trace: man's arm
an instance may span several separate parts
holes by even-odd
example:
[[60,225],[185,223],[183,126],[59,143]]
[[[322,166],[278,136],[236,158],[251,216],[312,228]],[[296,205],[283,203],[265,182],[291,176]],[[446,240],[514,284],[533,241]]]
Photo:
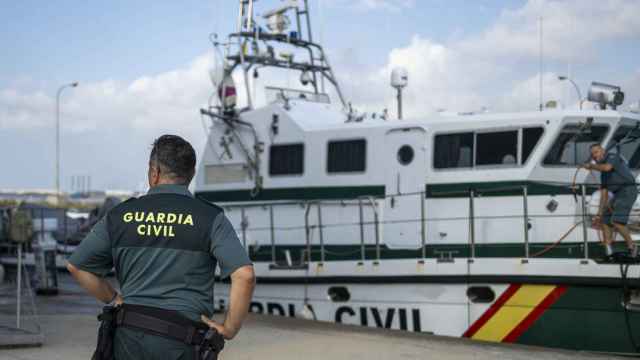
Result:
[[220,324],[202,315],[201,319],[212,328],[216,329],[224,338],[228,340],[233,338],[238,332],[248,313],[253,292],[255,285],[255,275],[252,265],[246,265],[235,270],[231,275],[231,285],[229,301],[229,308],[227,312],[223,323]]
[[109,303],[114,300],[117,305],[122,304],[122,298],[108,281],[89,272],[85,271],[79,269],[71,263],[67,263],[67,269],[77,282],[90,294],[103,303]]
[[222,212],[214,219],[211,237],[211,255],[217,259],[220,270],[220,277],[225,278],[230,276],[231,280],[229,299],[229,307],[222,325],[202,315],[201,319],[211,327],[216,329],[225,339],[232,339],[239,331],[243,321],[246,317],[249,309],[255,283],[255,276],[253,266],[232,225]]
[[[105,303],[111,302],[117,294],[109,282],[103,278],[113,267],[113,262],[110,242],[107,229],[106,218],[103,218],[95,224],[91,231],[82,241],[68,260],[67,269],[79,284],[93,296],[97,299]],[[122,297],[115,298],[117,303],[122,303]]]
[[596,164],[587,163],[587,164],[582,165],[582,167],[588,170],[595,170],[601,172],[609,172],[613,170],[613,166],[612,165],[608,163]]

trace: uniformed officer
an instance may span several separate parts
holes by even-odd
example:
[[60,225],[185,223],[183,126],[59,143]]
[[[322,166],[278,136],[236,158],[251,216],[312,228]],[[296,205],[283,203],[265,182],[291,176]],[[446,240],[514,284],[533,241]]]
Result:
[[[150,189],[146,195],[120,203],[98,222],[69,259],[67,268],[80,285],[96,298],[105,303],[124,304],[123,308],[131,315],[126,306],[145,311],[144,315],[160,314],[160,320],[171,320],[178,314],[206,329],[213,328],[226,339],[232,339],[238,332],[249,308],[255,281],[252,265],[233,228],[221,208],[194,197],[187,188],[195,173],[196,156],[192,146],[178,135],[164,135],[155,140],[151,152],[148,171]],[[128,326],[118,326],[115,332],[114,349],[115,359],[194,359],[197,351],[193,345]],[[213,312],[214,271],[217,264],[220,268],[220,277],[231,277],[228,312],[223,323],[217,323],[210,318]],[[117,293],[104,276],[114,268],[122,294]]]
[[[597,163],[593,164],[586,164],[581,167],[601,172],[601,189],[599,209],[596,219],[602,225],[606,255],[612,255],[613,251],[611,245],[613,241],[613,230],[619,232],[625,240],[631,257],[636,257],[638,253],[637,245],[633,241],[627,226],[630,213],[638,195],[638,191],[635,182],[635,178],[627,163],[619,153],[605,150],[600,144],[593,144],[590,149],[592,159]],[[614,196],[613,200],[609,201],[609,192],[612,192]]]

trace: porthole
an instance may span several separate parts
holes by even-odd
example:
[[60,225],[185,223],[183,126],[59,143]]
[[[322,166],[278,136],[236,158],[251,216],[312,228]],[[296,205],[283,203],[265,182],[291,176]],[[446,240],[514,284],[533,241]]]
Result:
[[336,302],[346,302],[350,300],[350,294],[347,288],[342,286],[338,286],[336,287],[330,287],[328,290],[328,296],[331,301]]
[[492,303],[495,299],[495,294],[493,290],[489,287],[485,286],[473,286],[468,288],[467,292],[467,296],[469,300],[473,303]]
[[407,165],[411,163],[413,161],[414,155],[414,151],[412,147],[408,145],[403,145],[398,151],[397,156],[398,162],[403,165]]

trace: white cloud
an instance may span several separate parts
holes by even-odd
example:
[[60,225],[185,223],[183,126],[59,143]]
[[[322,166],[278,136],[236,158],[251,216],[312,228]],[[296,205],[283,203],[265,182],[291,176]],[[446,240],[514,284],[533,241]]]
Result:
[[[584,54],[589,49],[597,47],[599,41],[640,36],[640,17],[633,15],[640,13],[640,1],[628,0],[587,0],[574,2],[545,0],[532,0],[519,9],[503,11],[495,23],[478,35],[448,43],[441,43],[415,35],[406,46],[392,49],[385,64],[379,68],[372,68],[357,54],[362,50],[351,49],[337,56],[336,72],[349,98],[357,105],[371,111],[395,107],[394,92],[389,85],[389,77],[393,67],[402,66],[409,70],[409,86],[405,91],[407,115],[420,115],[444,108],[464,111],[487,106],[497,110],[513,108],[512,103],[529,107],[529,99],[537,98],[523,92],[522,87],[538,76],[530,73],[517,73],[519,57],[535,64],[538,48],[538,17],[542,13],[545,19],[545,56],[551,59],[560,59]],[[77,133],[106,126],[124,129],[170,129],[176,127],[199,131],[197,108],[205,103],[212,90],[207,73],[213,62],[210,55],[202,55],[182,68],[151,76],[143,76],[128,83],[112,80],[83,84],[75,89],[65,91],[62,100],[64,127]],[[40,92],[23,92],[13,89],[0,90],[0,120],[3,127],[22,128],[50,126],[54,115],[54,95]],[[331,0],[326,3],[335,6],[354,6],[370,9],[396,9],[416,6],[413,0]],[[298,80],[272,75],[264,70],[258,84],[265,84],[264,80],[277,78],[281,86]],[[545,83],[550,95],[555,95],[550,88],[563,87],[547,79]],[[512,100],[521,95],[527,102]],[[237,78],[239,89],[243,82]]]
[[[153,76],[141,77],[129,83],[112,80],[81,84],[77,88],[65,90],[61,99],[61,109],[65,128],[76,132],[88,129],[96,129],[107,126],[111,128],[126,129],[130,128],[149,129],[191,126],[198,117],[198,105],[205,104],[212,88],[206,73],[212,62],[207,54],[197,58],[185,67]],[[12,128],[47,127],[51,125],[51,120],[55,115],[55,94],[48,95],[41,92],[31,93],[24,93],[11,89],[0,90],[0,108],[6,109],[7,116],[3,117],[3,126]]]
[[337,7],[350,7],[357,10],[364,11],[378,10],[385,11],[392,11],[396,12],[404,9],[413,8],[415,5],[415,0],[318,0],[330,6]]
[[[556,71],[564,72],[566,61],[572,61],[574,65],[585,66],[603,53],[597,51],[600,43],[640,37],[640,18],[631,14],[640,14],[640,1],[619,0],[599,1],[592,0],[572,1],[532,0],[516,10],[505,10],[492,25],[479,34],[445,43],[441,43],[415,35],[407,45],[391,50],[385,65],[377,69],[357,72],[358,62],[348,55],[343,57],[345,64],[337,63],[344,71],[338,71],[339,76],[355,103],[367,111],[378,111],[383,107],[395,109],[395,92],[389,85],[390,73],[394,67],[401,66],[409,70],[409,85],[404,91],[405,116],[423,116],[439,109],[458,111],[471,111],[486,107],[494,111],[535,110],[539,104],[538,46],[539,42],[538,24],[540,15],[544,17],[544,47],[543,104],[552,99],[562,104],[565,100],[571,105],[575,99],[567,95],[566,84],[558,82]],[[628,83],[629,94],[638,94],[637,86]],[[626,74],[620,73],[620,78],[625,79]]]
[[[212,87],[207,74],[212,61],[210,55],[203,55],[181,68],[152,76],[141,77],[131,82],[108,80],[91,83],[82,83],[77,88],[65,90],[61,98],[62,174],[63,185],[67,185],[68,174],[100,174],[93,184],[98,187],[131,187],[144,179],[144,170],[149,144],[158,136],[164,133],[178,134],[190,141],[198,153],[203,148],[205,139],[198,108],[206,106]],[[48,183],[53,147],[52,133],[55,125],[55,94],[21,91],[14,89],[0,89],[0,125],[5,135],[22,138],[20,151],[23,162],[38,163],[42,165],[30,168],[24,176],[29,178],[20,180],[12,172],[5,172],[0,181],[18,186],[33,183],[41,187]]]
[[486,30],[480,34],[461,41],[457,46],[469,53],[478,56],[503,57],[538,57],[540,46],[540,17],[542,17],[543,41],[543,53],[548,59],[563,60],[584,60],[588,52],[592,57],[596,52],[598,44],[612,39],[637,38],[640,34],[640,1],[634,0],[583,0],[577,1],[531,0],[519,9],[503,11],[498,20]]
[[52,122],[55,116],[53,112],[54,102],[51,98],[42,92],[26,93],[21,93],[14,89],[5,89],[0,91],[0,107],[2,115],[0,118],[0,124],[2,128],[30,128],[36,126],[42,126]]
[[[541,11],[545,19],[545,57],[548,62],[543,75],[545,100],[565,100],[566,84],[557,81],[553,62],[572,60],[577,67],[588,68],[584,62],[596,57],[599,43],[640,37],[640,1],[531,1],[519,9],[504,11],[494,24],[475,36],[443,42],[415,35],[405,45],[391,50],[383,66],[372,65],[362,47],[331,51],[336,74],[348,99],[358,108],[378,113],[384,108],[395,114],[395,90],[389,86],[390,71],[398,65],[409,69],[409,86],[404,90],[405,117],[425,116],[442,108],[453,111],[472,111],[487,107],[492,111],[535,110],[538,105],[539,81],[537,67],[538,42],[537,21]],[[134,167],[144,164],[148,144],[161,133],[178,133],[190,140],[198,152],[205,144],[198,109],[205,105],[212,91],[207,72],[213,63],[211,55],[202,55],[181,68],[155,75],[143,76],[130,82],[110,80],[81,84],[78,88],[65,90],[62,100],[63,119],[62,127],[70,148],[74,142],[78,148],[96,144],[86,154],[68,155],[77,157],[65,162],[83,170],[90,161],[97,168],[94,174],[103,173],[105,168],[113,168],[104,184],[132,184],[118,180],[130,176],[136,184],[144,177],[144,172]],[[50,144],[48,130],[52,128],[55,117],[55,95],[23,88],[16,85],[0,90],[0,127],[29,138],[30,130],[41,135],[42,139],[28,142],[34,146],[41,143]],[[330,6],[355,6],[360,9],[377,10],[396,10],[415,6],[415,1],[330,0]],[[640,99],[640,68],[633,73],[623,74],[609,81],[621,84],[627,95],[627,103]],[[283,76],[279,73],[261,70],[257,85],[295,86],[298,82],[297,76]],[[236,83],[243,103],[242,79],[237,76]],[[370,46],[375,46],[375,39],[369,39]],[[66,173],[78,173],[68,167]],[[34,178],[42,175],[34,172]]]
[[625,93],[625,107],[635,103],[636,105],[640,104],[640,67],[634,71],[635,72],[621,82],[620,85]]
[[[536,110],[539,108],[540,100],[540,80],[539,73],[528,78],[515,83],[512,89],[504,95],[497,98],[492,105],[503,111]],[[544,106],[548,101],[556,101],[561,107],[565,93],[563,85],[558,79],[556,73],[544,73],[542,77],[543,93],[542,102]]]

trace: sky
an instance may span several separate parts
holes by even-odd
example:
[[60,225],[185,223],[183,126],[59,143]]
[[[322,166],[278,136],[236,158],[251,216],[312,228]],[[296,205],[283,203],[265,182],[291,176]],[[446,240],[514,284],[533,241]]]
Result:
[[[54,188],[55,180],[55,101],[58,87],[77,80],[81,85],[61,92],[61,188],[72,191],[72,176],[90,176],[93,189],[143,190],[145,184],[148,153],[154,139],[165,132],[184,136],[200,152],[207,139],[199,113],[213,91],[207,72],[216,64],[208,35],[214,31],[223,37],[236,29],[237,0],[132,1],[84,2],[65,0],[50,2],[27,0],[0,3],[0,44],[4,52],[0,58],[0,189]],[[347,99],[362,111],[378,112],[395,106],[395,92],[389,85],[390,70],[401,65],[409,70],[409,85],[405,90],[404,117],[422,117],[443,109],[451,111],[476,111],[484,108],[494,112],[535,110],[539,103],[538,81],[541,73],[544,86],[544,101],[555,100],[562,106],[574,106],[578,97],[567,82],[557,80],[558,75],[570,75],[585,95],[591,80],[621,85],[629,103],[640,99],[640,0],[476,0],[309,0],[313,18],[314,40],[322,42]],[[258,90],[269,83],[289,84],[291,79],[267,72],[257,83]],[[259,0],[258,14],[280,5],[280,0]],[[539,67],[540,18],[542,18],[543,68]]]

